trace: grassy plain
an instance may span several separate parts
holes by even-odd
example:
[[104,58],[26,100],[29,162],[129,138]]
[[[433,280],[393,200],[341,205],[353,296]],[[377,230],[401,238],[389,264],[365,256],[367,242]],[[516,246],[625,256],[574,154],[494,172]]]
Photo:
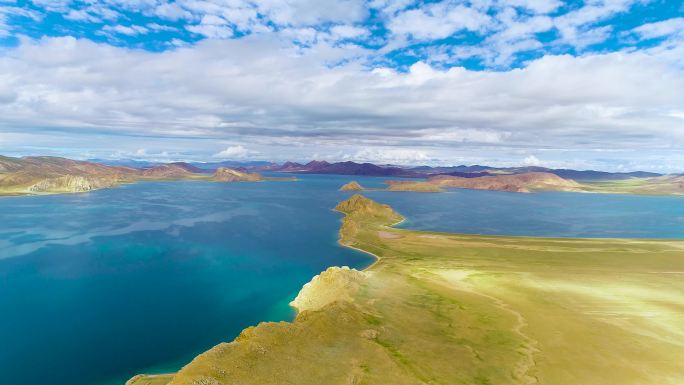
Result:
[[[336,208],[345,215],[340,232],[342,244],[377,255],[378,261],[364,272],[331,267],[304,287],[293,304],[300,311],[294,323],[265,323],[246,329],[235,341],[219,345],[197,357],[170,380],[171,385],[314,384],[468,384],[631,385],[684,383],[684,272],[684,241],[599,239],[562,239],[463,235],[405,230],[390,227],[402,218],[390,208],[356,194]],[[147,385],[146,377],[140,377],[131,385]]]
[[627,194],[650,195],[680,195],[684,194],[684,177],[680,176],[664,176],[653,178],[633,178],[625,180],[608,181],[586,182],[582,185],[587,192],[611,193]]

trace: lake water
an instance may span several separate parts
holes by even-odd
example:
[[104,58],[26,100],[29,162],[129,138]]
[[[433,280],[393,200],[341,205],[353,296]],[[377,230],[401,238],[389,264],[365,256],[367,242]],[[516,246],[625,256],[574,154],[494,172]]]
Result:
[[407,219],[399,227],[424,230],[479,234],[557,237],[606,237],[629,238],[684,238],[684,196],[649,196],[548,192],[528,194],[458,189],[453,189],[445,193],[424,193],[418,197],[413,193],[368,192],[367,196],[397,208]]
[[[294,315],[288,305],[303,284],[330,265],[346,265],[362,268],[372,262],[367,255],[336,245],[340,215],[330,210],[349,195],[336,190],[352,178],[370,187],[382,185],[382,178],[309,175],[296,182],[233,183],[181,182],[140,183],[86,194],[1,198],[0,203],[0,373],[3,383],[29,385],[119,385],[135,373],[174,371],[199,353],[220,342],[232,340],[244,327],[266,320],[288,320]],[[521,194],[480,191],[455,190],[441,194],[367,192],[367,196],[392,205],[409,220],[401,226],[421,229],[473,233],[521,235],[666,238],[684,236],[684,198],[553,193]]]

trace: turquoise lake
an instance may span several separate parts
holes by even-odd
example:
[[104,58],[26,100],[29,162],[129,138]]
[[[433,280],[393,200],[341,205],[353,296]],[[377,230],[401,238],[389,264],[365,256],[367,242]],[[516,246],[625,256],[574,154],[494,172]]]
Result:
[[[0,198],[0,372],[4,383],[28,385],[120,385],[134,373],[175,371],[197,354],[219,343],[233,339],[243,328],[267,320],[290,320],[294,314],[288,305],[304,283],[329,266],[344,265],[362,268],[373,262],[368,255],[336,245],[341,215],[331,209],[350,194],[336,191],[342,184],[354,179],[370,187],[382,186],[383,178],[314,175],[302,175],[299,182],[232,183],[184,182],[139,183],[85,194]],[[408,218],[402,227],[430,230],[485,234],[546,236],[684,238],[684,197],[655,197],[560,193],[521,194],[483,191],[454,190],[439,194],[368,192],[369,197],[391,205]]]

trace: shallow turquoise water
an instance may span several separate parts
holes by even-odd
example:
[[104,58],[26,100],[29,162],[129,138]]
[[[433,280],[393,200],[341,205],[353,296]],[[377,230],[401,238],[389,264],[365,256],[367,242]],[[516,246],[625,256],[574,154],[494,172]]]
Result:
[[[349,194],[336,191],[340,185],[354,178],[369,186],[380,186],[383,179],[340,176],[301,176],[302,181],[227,184],[196,182],[143,183],[85,194],[0,198],[0,372],[3,383],[29,385],[81,385],[120,384],[135,373],[173,370],[218,342],[231,340],[242,328],[266,320],[284,320],[293,317],[287,304],[310,278],[330,265],[348,265],[361,268],[372,262],[368,256],[336,245],[340,215],[330,210]],[[424,229],[474,233],[553,236],[672,237],[684,236],[684,199],[576,194],[518,194],[460,190],[442,194],[371,192],[367,195],[392,205],[409,219],[403,226]]]

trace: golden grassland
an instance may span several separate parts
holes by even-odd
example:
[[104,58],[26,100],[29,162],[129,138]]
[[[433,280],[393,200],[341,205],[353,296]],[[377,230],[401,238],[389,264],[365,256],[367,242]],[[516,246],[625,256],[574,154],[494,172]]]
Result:
[[680,195],[684,194],[684,177],[680,176],[662,176],[664,177],[646,178],[633,178],[625,180],[589,182],[584,182],[584,189],[589,192],[629,194],[648,195]]
[[245,330],[235,341],[219,345],[197,357],[174,376],[133,378],[130,385],[304,384],[494,384],[604,385],[684,384],[684,265],[684,241],[657,240],[581,239],[481,236],[415,231],[392,228],[402,217],[387,207],[357,194],[336,207],[345,215],[340,232],[341,244],[375,254],[379,260],[364,272],[332,267],[306,285],[292,304],[300,311],[294,322],[263,323]]
[[[141,182],[189,181],[198,181],[222,183],[228,182],[297,181],[297,177],[262,177],[258,174],[249,174],[245,173],[242,175],[258,175],[258,177],[254,176],[247,176],[242,179],[226,180],[217,179],[214,175],[194,174],[190,174],[172,177],[150,177],[142,176],[138,177],[116,178],[99,177],[91,178],[69,175],[53,178],[46,179],[42,177],[38,177],[30,179],[22,183],[9,183],[3,184],[3,174],[0,172],[0,196],[45,195],[76,193],[85,193],[101,189],[110,188],[114,188],[126,184],[131,184]],[[41,183],[45,184],[45,188],[37,189],[32,188]]]
[[530,192],[551,191],[645,195],[684,195],[684,176],[667,176],[644,178],[632,178],[621,180],[587,181],[577,182],[573,180],[564,179],[552,174],[535,172],[537,173],[507,174],[471,178],[455,177],[446,175],[430,178],[426,180],[387,180],[387,188],[364,188],[355,181],[351,181],[342,187],[339,191],[375,191],[379,190],[401,192],[444,192],[451,188],[476,189],[526,193]]

